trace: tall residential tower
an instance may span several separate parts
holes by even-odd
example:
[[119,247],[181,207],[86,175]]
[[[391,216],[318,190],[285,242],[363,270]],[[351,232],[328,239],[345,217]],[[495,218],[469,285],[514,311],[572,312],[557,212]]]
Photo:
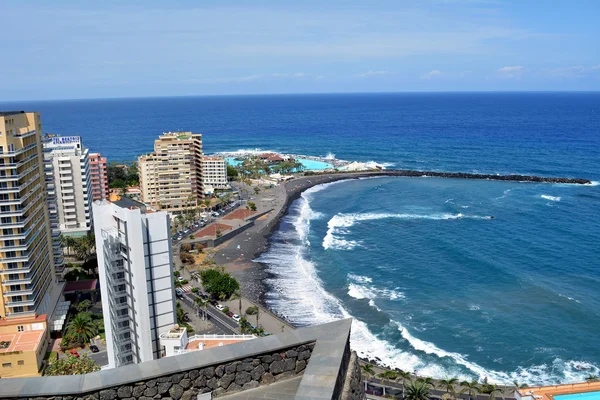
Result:
[[46,135],[43,139],[44,160],[47,171],[53,170],[56,201],[58,208],[59,228],[63,235],[74,236],[85,236],[91,229],[91,204],[92,190],[88,150],[83,145],[79,136],[66,136]]
[[192,206],[196,206],[198,201],[203,198],[202,171],[202,135],[189,132],[168,132],[159,137],[155,142],[153,154],[138,157],[138,166],[142,201],[156,208],[171,211],[177,211]]
[[110,200],[96,201],[93,205],[94,226],[101,293],[103,299],[103,310],[109,367],[118,367],[132,363],[138,363],[163,357],[164,352],[160,343],[160,334],[171,329],[176,322],[175,302],[169,216],[166,212],[146,213],[145,205],[129,198],[112,195]]
[[99,153],[89,153],[90,170],[90,174],[92,185],[92,200],[94,201],[108,198],[108,190],[107,167],[107,161],[106,157],[102,157]]

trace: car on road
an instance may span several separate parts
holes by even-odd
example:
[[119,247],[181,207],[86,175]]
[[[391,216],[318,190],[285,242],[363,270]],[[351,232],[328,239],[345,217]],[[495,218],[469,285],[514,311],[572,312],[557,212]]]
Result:
[[90,348],[90,350],[94,353],[95,353],[99,352],[99,348],[95,345],[91,345]]
[[180,288],[176,288],[175,290],[176,294],[178,297],[182,297],[183,296],[183,292]]
[[232,319],[236,321],[236,322],[240,322],[241,321],[241,317],[237,314],[234,314],[232,317]]
[[215,307],[216,309],[220,311],[224,310],[225,307],[223,305],[219,304],[218,303]]
[[177,281],[181,281],[180,282],[184,280],[184,278],[180,276],[177,278],[179,280]]

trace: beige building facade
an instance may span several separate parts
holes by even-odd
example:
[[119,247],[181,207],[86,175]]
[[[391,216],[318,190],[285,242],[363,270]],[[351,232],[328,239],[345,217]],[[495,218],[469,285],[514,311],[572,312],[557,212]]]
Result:
[[41,137],[42,127],[39,113],[18,111],[16,112],[0,112],[0,290],[0,320],[33,316],[53,312],[57,299],[51,294],[57,282],[53,257],[53,246],[46,200]]
[[42,315],[11,319],[7,320],[0,320],[0,378],[26,377],[39,375],[42,369],[42,364],[47,351],[50,339],[46,321],[47,316],[43,313]]
[[143,202],[158,210],[176,211],[197,205],[197,202],[203,198],[202,167],[202,135],[189,132],[166,132],[155,141],[153,153],[138,157],[138,169],[140,182],[141,198]]

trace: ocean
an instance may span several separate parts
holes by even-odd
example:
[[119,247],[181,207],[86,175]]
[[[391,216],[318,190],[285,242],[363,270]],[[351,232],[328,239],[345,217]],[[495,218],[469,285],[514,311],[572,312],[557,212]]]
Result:
[[352,346],[362,357],[376,359],[383,364],[436,377],[454,376],[533,384],[577,381],[600,372],[600,185],[600,93],[415,93],[407,94],[354,94],[161,98],[0,103],[0,109],[40,110],[45,131],[66,135],[82,135],[85,146],[116,161],[131,160],[152,149],[153,141],[162,131],[187,130],[203,133],[205,152],[260,149],[308,155],[336,154],[336,158],[384,164],[389,168],[573,177],[592,179],[596,184],[587,186],[426,178],[378,178],[344,181],[313,187],[296,200],[272,237],[269,251],[258,257],[269,271],[267,305],[299,326],[353,316]]

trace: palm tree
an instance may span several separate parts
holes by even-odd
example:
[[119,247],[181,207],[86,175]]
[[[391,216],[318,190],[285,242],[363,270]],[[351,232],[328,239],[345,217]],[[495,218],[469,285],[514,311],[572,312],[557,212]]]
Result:
[[416,380],[432,388],[435,388],[435,384],[434,380],[430,377],[420,377]]
[[397,380],[401,380],[402,382],[402,388],[403,392],[402,393],[404,399],[404,392],[406,384],[406,381],[412,382],[411,375],[409,372],[401,370],[400,369],[397,373]]
[[385,386],[386,381],[388,383],[390,382],[388,381],[395,380],[397,376],[397,374],[393,371],[392,371],[387,370],[382,373],[378,374],[378,377],[381,378]]
[[367,377],[367,379],[371,379],[370,378],[375,375],[374,369],[372,364],[366,364],[361,366],[361,369],[364,375],[365,374]]
[[[194,303],[198,311],[198,313],[200,313],[199,310],[203,307],[204,307],[206,302],[200,297],[196,296],[194,300]],[[206,315],[204,312],[202,315],[202,319],[204,320],[206,319]]]
[[440,379],[439,383],[442,388],[446,389],[446,393],[451,393],[454,395],[456,394],[455,387],[455,386],[458,382],[458,378],[450,378],[446,377],[445,379]]
[[88,313],[79,313],[70,320],[67,326],[67,333],[74,338],[81,344],[85,344],[98,334],[97,326],[91,318]]
[[239,289],[235,291],[230,298],[230,300],[239,300],[239,311],[238,315],[242,316],[242,295]]
[[469,400],[472,398],[472,394],[480,392],[480,388],[478,382],[474,380],[470,382],[466,381],[461,382],[460,385],[463,386],[463,390],[460,392],[467,392],[469,396]]
[[402,398],[408,400],[428,400],[429,392],[429,385],[423,380],[418,380],[414,381],[411,381],[406,388],[406,396]]
[[494,400],[497,393],[502,393],[501,389],[495,384],[486,384],[482,387],[481,391],[482,393],[489,394],[489,398],[490,400]]

